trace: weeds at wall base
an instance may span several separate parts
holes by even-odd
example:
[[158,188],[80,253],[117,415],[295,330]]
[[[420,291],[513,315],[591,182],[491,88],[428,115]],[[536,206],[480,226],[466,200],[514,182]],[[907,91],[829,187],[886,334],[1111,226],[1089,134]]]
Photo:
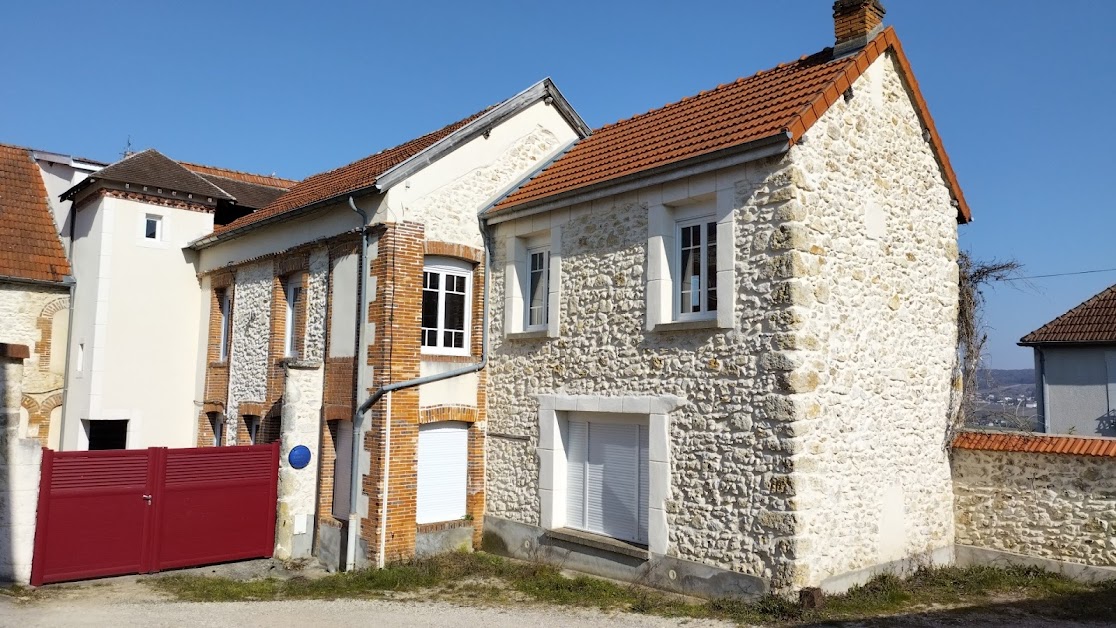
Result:
[[315,579],[302,578],[243,581],[188,575],[171,575],[149,580],[150,585],[183,601],[237,601],[398,597],[410,593],[421,593],[421,599],[447,599],[458,603],[497,604],[544,604],[623,611],[668,617],[719,619],[738,623],[786,625],[822,621],[854,620],[948,608],[995,606],[1006,602],[1026,604],[1028,612],[1053,619],[1116,620],[1116,582],[1087,584],[1033,568],[953,567],[921,568],[906,580],[885,574],[842,595],[827,596],[823,608],[804,609],[788,598],[772,595],[753,601],[723,599],[699,603],[681,601],[676,596],[586,576],[568,577],[552,566],[514,561],[479,552],[453,554],[391,565],[384,569],[331,575]]

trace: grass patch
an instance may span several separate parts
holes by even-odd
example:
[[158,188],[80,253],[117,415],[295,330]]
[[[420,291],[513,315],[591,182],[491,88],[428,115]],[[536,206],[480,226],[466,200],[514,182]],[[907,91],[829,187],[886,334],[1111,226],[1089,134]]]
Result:
[[773,594],[751,602],[725,599],[701,603],[687,603],[674,596],[586,576],[567,577],[552,566],[514,561],[479,552],[451,554],[391,565],[384,569],[334,574],[315,579],[301,578],[239,581],[201,576],[173,575],[150,580],[152,586],[185,601],[239,601],[293,599],[372,598],[394,593],[422,591],[425,597],[484,602],[506,602],[511,598],[549,604],[625,611],[670,617],[721,619],[743,624],[787,624],[848,621],[926,610],[953,614],[971,612],[956,607],[986,607],[1009,602],[1018,613],[1061,619],[1116,620],[1116,583],[1085,584],[1033,568],[950,567],[921,569],[906,580],[885,574],[842,595],[829,596],[821,609],[803,610],[796,602]]

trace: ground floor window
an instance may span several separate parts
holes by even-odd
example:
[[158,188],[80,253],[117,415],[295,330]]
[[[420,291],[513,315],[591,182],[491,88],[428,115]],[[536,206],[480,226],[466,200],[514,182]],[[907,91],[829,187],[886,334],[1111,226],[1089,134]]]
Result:
[[331,512],[336,519],[347,519],[350,514],[351,469],[352,449],[352,422],[336,420],[330,422],[329,426],[334,446],[333,490]]
[[208,416],[212,434],[212,446],[223,446],[224,442],[224,437],[225,427],[224,418],[219,414],[215,412],[210,412]]
[[416,522],[420,524],[457,520],[465,517],[467,510],[468,434],[468,424],[461,422],[440,422],[420,426],[418,448],[418,476]]
[[86,422],[86,426],[89,445],[88,450],[105,450],[126,449],[127,443],[127,434],[128,420],[93,420]]
[[260,428],[260,418],[257,416],[247,415],[243,418],[245,425],[245,430],[248,436],[249,444],[254,445],[259,444]]
[[572,421],[568,423],[566,526],[641,544],[648,544],[648,502],[649,488],[648,429],[646,425],[627,423]]

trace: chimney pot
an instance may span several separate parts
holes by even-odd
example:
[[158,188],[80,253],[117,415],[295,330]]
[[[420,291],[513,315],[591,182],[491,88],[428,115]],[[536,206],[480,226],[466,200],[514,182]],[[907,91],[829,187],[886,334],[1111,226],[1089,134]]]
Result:
[[834,29],[836,40],[834,50],[835,57],[864,47],[882,28],[886,10],[879,0],[836,0],[833,5]]

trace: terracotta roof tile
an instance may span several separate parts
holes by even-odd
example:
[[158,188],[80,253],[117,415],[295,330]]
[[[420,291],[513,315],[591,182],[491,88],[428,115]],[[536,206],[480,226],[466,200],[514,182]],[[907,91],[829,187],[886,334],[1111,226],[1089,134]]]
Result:
[[0,276],[49,281],[60,281],[70,273],[70,267],[58,235],[46,189],[39,170],[27,149],[0,144]]
[[288,192],[259,210],[214,230],[216,234],[245,226],[322,201],[372,186],[380,175],[439,141],[487,112],[490,108],[482,111],[428,134],[333,170],[314,175],[297,184]]
[[983,432],[973,431],[962,431],[955,436],[951,446],[955,449],[1033,453],[1053,453],[1071,455],[1082,455],[1104,457],[1116,457],[1116,438],[1102,437],[1086,437],[1029,433]]
[[192,171],[199,174],[217,176],[256,185],[266,186],[274,188],[289,189],[295,186],[300,181],[296,180],[269,175],[256,174],[206,165],[178,161],[179,164]]
[[603,126],[584,139],[489,211],[493,214],[530,203],[535,203],[687,160],[788,133],[791,144],[799,139],[881,53],[893,50],[908,83],[922,122],[931,134],[933,148],[958,205],[960,221],[970,220],[969,210],[934,125],[894,30],[888,27],[857,54],[833,60],[832,48],[776,67],[619,122]]
[[1018,344],[1025,345],[1055,343],[1105,343],[1116,342],[1116,285],[1110,287],[1021,338]]

